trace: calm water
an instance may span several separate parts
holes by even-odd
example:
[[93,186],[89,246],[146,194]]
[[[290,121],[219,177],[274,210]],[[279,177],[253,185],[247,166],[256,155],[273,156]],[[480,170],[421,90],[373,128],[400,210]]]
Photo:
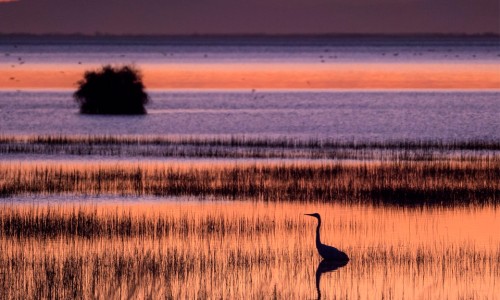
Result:
[[500,50],[498,46],[498,38],[490,37],[403,37],[395,38],[373,37],[311,37],[307,38],[273,37],[192,38],[188,37],[170,38],[112,38],[108,37],[94,38],[75,37],[71,38],[43,37],[5,37],[0,37],[0,64],[18,64],[20,56],[27,65],[35,63],[54,64],[54,63],[73,64],[80,62],[84,64],[130,63],[141,64],[228,62],[299,62],[303,63],[338,62],[404,62],[412,61],[421,62],[429,61],[438,62],[466,61],[471,62],[497,62],[500,58]]
[[[239,135],[265,137],[329,138],[362,140],[409,139],[498,139],[500,135],[500,92],[411,92],[357,92],[325,91],[283,92],[249,91],[189,92],[151,92],[152,103],[148,107],[149,115],[142,117],[100,117],[79,115],[70,92],[12,91],[0,91],[0,134],[8,135],[65,134],[105,134],[223,136]],[[493,65],[500,60],[498,37],[403,37],[395,38],[373,37],[311,37],[294,38],[288,37],[178,38],[120,38],[98,37],[94,38],[76,37],[69,38],[47,37],[13,37],[1,36],[0,41],[0,65],[9,70],[36,70],[38,65],[57,66],[64,70],[74,67],[81,68],[107,63],[134,63],[138,65],[161,66],[167,69],[170,64],[220,65],[231,63],[252,65],[274,63],[311,65],[325,63],[334,70],[336,63],[380,63],[384,64],[428,62],[447,65],[473,66],[475,63]]]
[[[76,237],[72,233],[48,239],[35,237],[22,240],[15,237],[0,238],[0,262],[4,267],[4,285],[0,286],[4,295],[12,297],[48,293],[46,275],[51,263],[55,264],[56,275],[52,293],[66,294],[74,292],[86,297],[176,299],[212,298],[245,299],[317,299],[319,291],[324,299],[496,299],[500,286],[500,240],[496,230],[500,225],[499,211],[493,207],[444,209],[407,210],[358,206],[304,204],[233,202],[184,202],[128,204],[123,206],[101,205],[80,208],[80,214],[95,214],[94,222],[125,219],[131,221],[132,236],[106,235],[90,238]],[[352,260],[345,266],[334,271],[334,266],[322,263],[313,244],[316,220],[302,214],[320,211],[323,217],[322,230],[322,241],[346,251]],[[75,214],[75,206],[54,206],[52,216]],[[162,223],[168,230],[151,230],[139,232],[141,221],[155,229]],[[4,220],[10,207],[4,207],[0,215]],[[39,207],[34,214],[43,213]]]
[[489,139],[496,140],[500,139],[500,92],[307,92],[253,92],[249,91],[233,92],[155,92],[151,94],[152,101],[148,108],[149,115],[139,117],[87,116],[78,114],[78,108],[69,92],[39,92],[35,91],[9,92],[0,92],[0,133],[6,135],[70,134],[107,134],[216,136],[242,135],[260,137],[328,138],[365,140],[408,139],[441,139],[448,140]]
[[[75,285],[87,297],[120,298],[130,296],[134,298],[255,298],[312,299],[321,295],[325,298],[388,299],[495,299],[500,289],[500,242],[497,230],[500,226],[498,207],[479,207],[416,209],[377,208],[365,206],[207,201],[202,203],[193,200],[103,196],[97,200],[68,195],[48,196],[32,195],[28,197],[0,199],[1,214],[13,207],[38,210],[49,203],[68,213],[77,205],[97,205],[99,214],[133,216],[133,222],[162,219],[174,225],[168,233],[132,237],[101,237],[92,239],[64,236],[52,239],[38,238],[21,239],[0,235],[0,295],[22,299],[28,295],[47,294],[47,261],[56,263],[59,271],[80,270]],[[258,137],[327,138],[346,140],[381,140],[418,139],[441,140],[500,139],[500,92],[466,91],[272,91],[268,90],[210,91],[152,91],[147,116],[132,117],[80,115],[69,91],[3,90],[0,94],[0,135],[61,134],[65,135],[232,136]],[[0,65],[9,69],[36,68],[37,64],[85,67],[108,63],[162,64],[287,63],[393,63],[496,64],[500,57],[497,38],[423,38],[265,39],[202,39],[182,38],[169,40],[149,39],[16,38],[0,37]],[[323,241],[345,250],[352,258],[348,265],[334,271],[331,265],[322,265],[314,247],[315,220],[302,215],[317,211],[324,216]],[[57,280],[62,295],[72,295],[62,273]],[[23,160],[35,161],[34,156],[27,155]],[[3,158],[0,163],[9,164],[10,158]],[[119,266],[127,266],[123,274]],[[205,164],[217,163],[206,159]]]

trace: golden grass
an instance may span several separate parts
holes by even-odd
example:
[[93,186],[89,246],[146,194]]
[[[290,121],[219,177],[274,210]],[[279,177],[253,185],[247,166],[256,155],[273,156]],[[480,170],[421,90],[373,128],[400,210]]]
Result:
[[[120,205],[110,204],[46,206],[30,205],[4,205],[0,213],[0,294],[7,299],[62,298],[111,298],[192,299],[199,298],[252,299],[273,298],[300,299],[316,297],[315,273],[319,258],[314,247],[315,220],[301,214],[309,212],[319,212],[323,215],[322,242],[334,245],[346,251],[352,259],[347,266],[333,273],[323,274],[320,286],[324,298],[399,299],[432,298],[494,298],[500,281],[500,241],[496,230],[500,225],[498,210],[494,207],[445,209],[441,208],[409,210],[340,205],[246,202],[189,202],[182,202]],[[24,229],[15,233],[19,226]]]
[[442,205],[498,203],[500,194],[500,161],[484,159],[475,161],[459,161],[341,162],[313,161],[277,162],[222,162],[218,163],[188,162],[143,162],[139,163],[119,162],[87,162],[75,163],[53,162],[15,162],[0,163],[0,194],[5,197],[20,195],[54,195],[58,194],[79,195],[114,195],[127,196],[134,195],[215,197],[229,199],[248,199],[272,201],[314,201],[408,205]]

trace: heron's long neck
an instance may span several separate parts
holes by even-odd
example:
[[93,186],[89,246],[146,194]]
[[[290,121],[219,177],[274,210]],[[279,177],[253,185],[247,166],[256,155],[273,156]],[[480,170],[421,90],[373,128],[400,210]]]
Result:
[[316,231],[316,246],[318,247],[320,244],[321,246],[320,235],[321,220],[319,217],[318,219],[318,223]]

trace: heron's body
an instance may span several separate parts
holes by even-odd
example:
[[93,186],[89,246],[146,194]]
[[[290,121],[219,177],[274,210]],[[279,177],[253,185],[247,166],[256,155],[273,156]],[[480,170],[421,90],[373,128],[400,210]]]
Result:
[[320,235],[321,219],[320,215],[317,213],[313,213],[315,214],[305,214],[316,218],[317,218],[318,222],[318,224],[316,230],[316,247],[320,256],[326,260],[333,261],[348,261],[349,259],[348,255],[345,253],[334,247],[321,243]]

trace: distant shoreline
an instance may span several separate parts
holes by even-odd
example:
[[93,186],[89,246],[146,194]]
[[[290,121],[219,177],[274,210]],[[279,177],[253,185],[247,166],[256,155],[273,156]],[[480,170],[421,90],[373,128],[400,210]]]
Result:
[[348,44],[364,46],[369,45],[384,45],[388,43],[399,43],[408,46],[429,46],[439,43],[444,44],[448,47],[453,47],[456,43],[464,47],[464,42],[469,43],[473,46],[486,43],[491,47],[500,43],[500,34],[493,33],[475,34],[310,34],[306,35],[302,34],[201,34],[179,35],[127,35],[105,34],[39,34],[17,33],[0,33],[0,45],[21,45],[44,44],[94,44],[111,43],[125,45],[135,45],[139,44],[154,45],[183,45],[196,46],[219,45],[258,46],[264,45],[269,46],[276,46],[297,47],[313,45],[330,46],[344,46]]
[[219,39],[234,38],[257,39],[273,39],[277,38],[286,39],[311,39],[350,38],[493,38],[500,39],[500,33],[489,32],[468,34],[469,33],[414,33],[408,34],[404,33],[398,34],[381,34],[359,33],[336,33],[314,34],[274,34],[254,33],[232,34],[148,34],[144,35],[132,34],[120,34],[98,33],[91,34],[79,33],[65,34],[67,33],[48,33],[38,34],[18,32],[14,33],[4,33],[0,32],[0,38],[55,38],[70,39],[74,38],[83,39],[100,39],[104,38],[123,39],[133,38],[136,39],[191,39],[195,38],[200,39]]

